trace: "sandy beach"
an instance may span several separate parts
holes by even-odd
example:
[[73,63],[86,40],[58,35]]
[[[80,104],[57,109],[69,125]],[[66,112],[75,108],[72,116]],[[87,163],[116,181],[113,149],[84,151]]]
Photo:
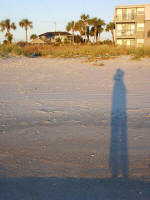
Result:
[[[140,61],[133,61],[129,56],[122,56],[118,58],[90,63],[85,62],[85,58],[70,58],[66,59],[62,58],[33,58],[15,57],[0,59],[0,200],[28,200],[32,199],[37,200],[101,200],[119,200],[123,199],[130,200],[135,199],[146,200],[150,200],[150,59],[145,58]],[[119,109],[123,115],[115,116]],[[117,131],[118,135],[115,140],[113,140]]]

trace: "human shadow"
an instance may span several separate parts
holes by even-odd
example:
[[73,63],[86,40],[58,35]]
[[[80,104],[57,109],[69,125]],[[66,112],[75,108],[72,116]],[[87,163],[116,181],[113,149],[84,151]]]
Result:
[[118,177],[120,173],[121,173],[124,178],[128,178],[128,147],[127,126],[127,119],[126,108],[127,100],[126,96],[127,92],[123,79],[124,75],[124,72],[120,69],[118,69],[114,77],[114,85],[112,99],[111,123],[111,138],[110,147],[109,164],[112,176],[114,178]]

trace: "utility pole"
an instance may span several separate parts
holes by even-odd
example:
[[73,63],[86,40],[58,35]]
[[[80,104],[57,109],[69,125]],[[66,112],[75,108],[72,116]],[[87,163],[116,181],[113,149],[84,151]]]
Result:
[[55,28],[55,33],[56,31],[56,22],[54,22]]

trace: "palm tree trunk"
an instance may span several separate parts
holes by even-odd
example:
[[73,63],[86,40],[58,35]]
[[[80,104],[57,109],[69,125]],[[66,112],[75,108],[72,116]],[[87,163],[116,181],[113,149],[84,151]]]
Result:
[[99,35],[99,44],[100,42],[100,38],[101,40],[100,36],[100,32]]
[[85,21],[85,43],[87,39],[87,27],[86,29],[87,25]]
[[26,36],[26,42],[27,44],[28,40],[27,28],[25,28]]
[[99,39],[99,35],[96,31],[96,43],[97,43]]
[[[7,33],[7,36],[8,36],[9,36],[10,32],[10,28],[8,28],[7,31],[6,35]],[[8,39],[7,40],[8,44],[11,44],[10,39],[9,41],[9,37],[6,38]]]
[[94,37],[96,43],[96,37],[97,29],[95,25],[94,30]]
[[82,38],[82,30],[80,30],[80,35]]
[[95,41],[95,35],[93,38],[93,44]]
[[74,29],[72,29],[72,42],[74,45]]
[[100,33],[98,33],[98,40],[100,43]]
[[114,43],[114,31],[112,29],[111,32],[113,41]]

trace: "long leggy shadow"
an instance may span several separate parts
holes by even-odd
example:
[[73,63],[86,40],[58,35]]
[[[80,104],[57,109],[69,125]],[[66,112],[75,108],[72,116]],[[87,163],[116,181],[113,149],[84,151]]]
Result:
[[127,128],[127,119],[126,108],[127,100],[126,95],[127,93],[126,88],[123,81],[124,73],[121,69],[118,69],[114,77],[114,85],[112,99],[112,103],[111,122],[111,136],[110,151],[109,164],[111,171],[112,177],[118,177],[120,172],[124,178],[129,176],[128,175],[128,147]]

